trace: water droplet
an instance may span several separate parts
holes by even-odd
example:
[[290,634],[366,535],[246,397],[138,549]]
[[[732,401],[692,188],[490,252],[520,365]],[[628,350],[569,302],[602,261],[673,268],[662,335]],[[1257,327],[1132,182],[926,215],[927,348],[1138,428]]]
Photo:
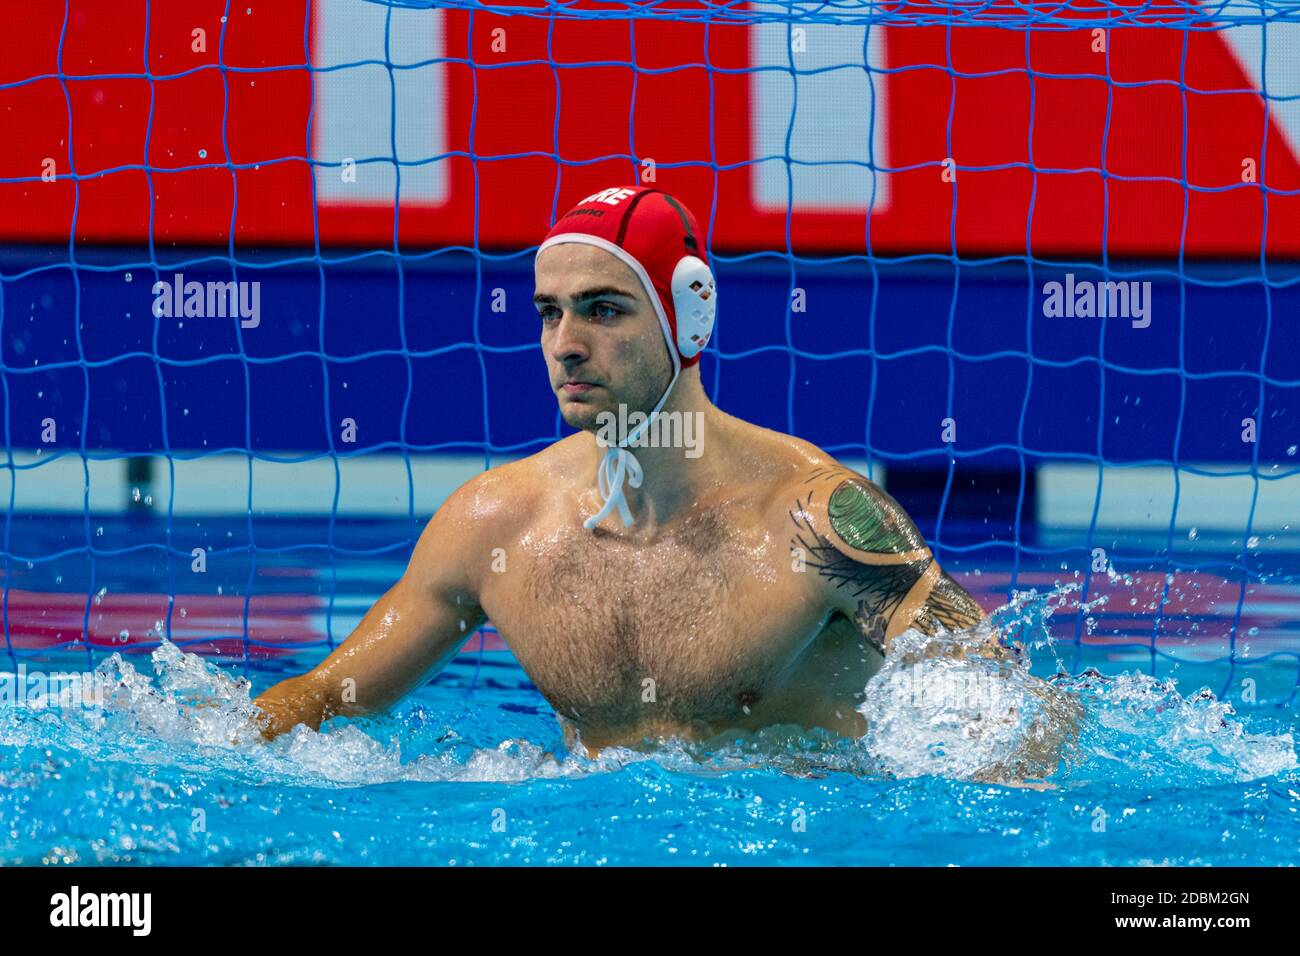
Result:
[[1247,631],[1248,635],[1252,637],[1257,636],[1259,632],[1259,628],[1257,626],[1253,626]]
[[1292,445],[1287,448],[1287,455],[1293,457],[1297,454],[1298,446]]
[[97,527],[95,532],[97,537],[102,537],[104,533],[104,530],[103,526]]
[[1188,530],[1188,540],[1193,541],[1197,540],[1199,536],[1199,532],[1197,528],[1194,527]]
[[1247,547],[1250,549],[1255,549],[1259,547],[1260,540],[1258,536],[1251,536],[1247,541]]
[[129,283],[133,281],[133,276],[131,272],[126,272],[124,276],[125,281]]
[[151,507],[153,504],[153,499],[152,494],[144,497],[144,502],[147,507]]
[[187,609],[181,608],[179,612],[181,618],[185,618],[187,615]]
[[132,501],[137,502],[141,501],[141,490],[137,487],[133,487],[131,493]]
[[119,634],[119,639],[125,642],[129,639],[129,630],[125,629],[122,629]]
[[200,149],[198,153],[200,158],[206,158],[207,154],[206,149]]

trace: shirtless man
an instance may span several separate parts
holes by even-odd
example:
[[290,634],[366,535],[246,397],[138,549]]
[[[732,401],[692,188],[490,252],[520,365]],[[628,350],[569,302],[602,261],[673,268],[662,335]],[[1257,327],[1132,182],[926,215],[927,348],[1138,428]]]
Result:
[[[346,641],[309,673],[279,683],[257,698],[268,739],[303,723],[314,729],[331,716],[384,712],[435,674],[488,618],[560,719],[568,746],[589,751],[671,736],[698,741],[784,723],[860,737],[867,729],[858,707],[891,639],[911,627],[929,635],[968,627],[984,617],[981,607],[939,567],[913,523],[890,495],[809,443],[735,418],[712,405],[701,386],[698,357],[712,330],[716,293],[694,217],[677,200],[654,188],[609,188],[586,198],[557,223],[535,256],[535,298],[548,374],[566,422],[581,430],[528,458],[488,470],[458,488],[429,519],[402,577],[377,601]],[[646,446],[651,424],[688,421],[702,441],[695,449]],[[621,405],[645,419],[639,429],[602,440]],[[1050,754],[1019,769],[1032,777],[1050,773],[1057,756]],[[995,657],[1011,653],[994,638],[980,652]]]

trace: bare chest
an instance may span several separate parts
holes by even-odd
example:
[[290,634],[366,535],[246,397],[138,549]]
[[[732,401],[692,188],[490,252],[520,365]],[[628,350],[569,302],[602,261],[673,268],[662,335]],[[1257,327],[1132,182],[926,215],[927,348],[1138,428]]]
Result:
[[788,546],[757,529],[737,529],[707,518],[650,547],[579,530],[524,538],[506,569],[485,590],[484,607],[537,687],[559,713],[583,723],[611,727],[725,718],[764,696],[779,680],[816,629],[820,615],[788,557]]

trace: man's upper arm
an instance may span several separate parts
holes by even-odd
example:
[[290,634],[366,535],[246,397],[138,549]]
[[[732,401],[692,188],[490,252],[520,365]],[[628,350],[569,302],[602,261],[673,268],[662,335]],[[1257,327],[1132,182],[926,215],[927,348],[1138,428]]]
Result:
[[791,546],[825,585],[830,603],[857,623],[866,639],[881,652],[893,637],[912,626],[930,635],[942,628],[951,631],[971,626],[985,615],[971,596],[940,568],[912,520],[891,496],[861,475],[845,467],[827,467],[809,472],[795,489],[790,514],[792,529]]

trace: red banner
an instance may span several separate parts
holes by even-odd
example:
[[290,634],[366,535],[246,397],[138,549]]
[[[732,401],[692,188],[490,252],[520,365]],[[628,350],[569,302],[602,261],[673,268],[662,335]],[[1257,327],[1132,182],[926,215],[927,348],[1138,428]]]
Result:
[[234,6],[223,24],[223,2],[144,3],[99,1],[62,4],[24,5],[10,12],[0,60],[0,238],[10,241],[252,245],[323,243],[366,246],[515,248],[538,243],[556,213],[596,189],[647,175],[691,205],[715,249],[900,253],[1173,255],[1300,255],[1300,26],[1270,24],[1266,44],[1258,27],[1190,31],[1166,27],[1034,30],[963,26],[728,24],[684,20],[570,19],[400,8],[341,0],[248,2]]

